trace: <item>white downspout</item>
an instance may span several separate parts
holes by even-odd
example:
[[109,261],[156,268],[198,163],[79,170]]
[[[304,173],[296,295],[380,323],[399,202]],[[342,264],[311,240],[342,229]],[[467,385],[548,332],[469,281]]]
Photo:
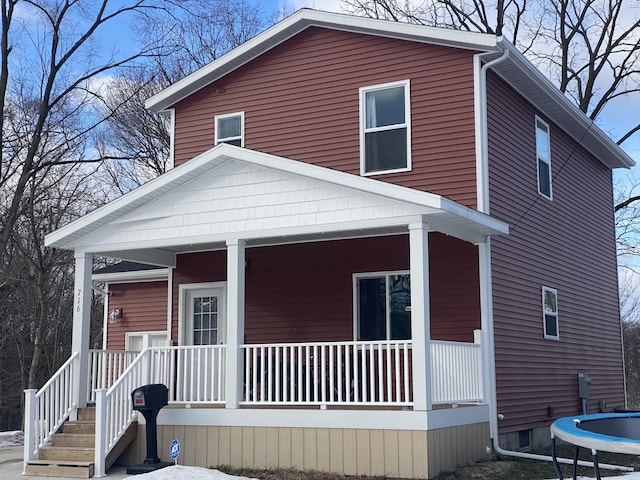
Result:
[[[494,328],[493,319],[492,296],[491,256],[490,238],[485,243],[479,244],[479,259],[480,276],[484,281],[480,282],[482,328],[487,334],[485,345],[489,366],[485,374],[486,384],[485,394],[490,405],[490,432],[495,452],[502,455],[544,461],[553,461],[551,456],[534,454],[502,449],[499,444],[496,379],[495,370]],[[508,47],[503,50],[503,55],[482,65],[481,61],[484,56],[493,55],[494,52],[474,55],[475,87],[476,113],[476,140],[478,147],[476,157],[477,196],[478,210],[483,213],[490,214],[489,200],[488,141],[487,116],[486,78],[488,69],[510,57]],[[600,468],[633,472],[633,468],[615,465],[599,463]],[[573,464],[573,459],[557,458],[558,463]],[[593,467],[593,462],[579,460],[578,465],[582,466]]]

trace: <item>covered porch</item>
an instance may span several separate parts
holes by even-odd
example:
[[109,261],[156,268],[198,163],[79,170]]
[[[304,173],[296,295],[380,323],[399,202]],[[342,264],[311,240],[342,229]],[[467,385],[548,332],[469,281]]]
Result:
[[[74,324],[71,359],[43,390],[27,394],[27,422],[45,426],[25,441],[25,457],[34,455],[64,418],[88,403],[96,402],[96,475],[104,474],[104,459],[134,417],[128,396],[135,387],[149,383],[165,383],[169,388],[170,404],[221,407],[228,412],[260,408],[333,410],[350,408],[429,412],[439,405],[485,404],[488,371],[487,334],[481,328],[473,334],[474,342],[433,341],[430,332],[429,234],[436,231],[472,244],[482,244],[492,235],[507,233],[507,226],[488,216],[436,195],[222,144],[144,186],[48,236],[48,245],[75,250],[76,262]],[[410,338],[365,340],[356,333],[351,341],[245,343],[247,292],[247,251],[254,248],[402,234],[408,238],[408,275],[411,284],[408,314]],[[226,323],[224,343],[213,345],[185,345],[179,338],[176,346],[154,347],[147,337],[141,353],[88,350],[91,271],[94,255],[174,267],[180,254],[205,251],[225,252],[224,298]],[[69,394],[60,393],[70,385]]]

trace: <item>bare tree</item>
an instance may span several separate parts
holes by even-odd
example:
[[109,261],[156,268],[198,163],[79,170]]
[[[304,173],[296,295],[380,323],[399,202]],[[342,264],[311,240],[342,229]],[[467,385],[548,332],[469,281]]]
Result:
[[0,190],[3,200],[0,224],[0,275],[4,268],[7,245],[23,208],[23,203],[29,184],[50,166],[100,160],[87,154],[90,150],[81,148],[83,156],[63,156],[60,151],[68,151],[68,144],[74,144],[75,150],[86,145],[93,131],[103,120],[91,114],[96,98],[90,87],[91,82],[122,66],[152,53],[148,46],[129,54],[118,55],[116,51],[100,52],[96,49],[96,38],[105,26],[135,14],[141,14],[158,9],[158,3],[147,0],[132,0],[115,3],[107,0],[2,0],[2,33],[0,39],[0,53],[2,69],[0,76],[0,105],[2,109],[2,138],[0,142]]
[[[357,14],[427,25],[446,27],[505,36],[555,81],[559,89],[572,97],[578,107],[593,120],[597,120],[608,107],[619,100],[640,97],[640,15],[633,0],[593,0],[578,2],[571,0],[554,0],[550,2],[543,0],[432,0],[424,2],[407,2],[395,0],[342,0],[348,10]],[[640,120],[616,140],[621,144],[640,132]],[[629,204],[618,203],[620,209]]]
[[125,193],[169,169],[170,126],[168,117],[148,111],[144,105],[146,99],[178,80],[216,59],[228,51],[242,44],[263,30],[267,25],[266,14],[257,3],[246,0],[187,0],[178,4],[169,15],[163,12],[147,15],[136,29],[148,44],[162,45],[162,54],[152,56],[139,68],[128,69],[110,83],[103,97],[102,115],[107,119],[100,131],[97,145],[102,157],[110,159],[103,165],[117,193]]

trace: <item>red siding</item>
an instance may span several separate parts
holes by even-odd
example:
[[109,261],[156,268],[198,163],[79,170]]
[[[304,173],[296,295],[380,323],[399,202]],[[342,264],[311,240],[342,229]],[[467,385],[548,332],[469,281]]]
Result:
[[409,172],[377,176],[382,180],[444,195],[472,207],[476,205],[473,73],[472,51],[318,28],[310,28],[218,81],[175,105],[175,161],[178,165],[214,146],[214,115],[245,111],[245,147],[352,173],[359,174],[359,87],[410,79],[411,89],[413,170]]
[[[592,375],[590,411],[597,411],[599,400],[606,400],[608,409],[624,406],[621,334],[619,319],[611,171],[570,140],[549,118],[550,129],[553,179],[553,202],[538,195],[535,147],[535,110],[492,74],[489,78],[489,139],[491,214],[510,224],[511,235],[492,239],[492,257],[498,400],[498,412],[506,416],[500,423],[501,431],[506,432],[547,425],[554,417],[577,414],[578,408],[577,373],[586,372]],[[543,338],[541,291],[542,285],[558,289],[559,341]]]
[[[408,235],[398,236],[287,245],[247,249],[245,339],[247,343],[332,341],[353,340],[353,273],[404,270],[409,268]],[[434,339],[473,341],[473,329],[480,328],[480,324],[477,250],[475,246],[440,234],[430,234],[430,255],[432,334]],[[177,341],[178,289],[181,283],[225,281],[226,251],[180,255],[174,274],[174,326],[173,339]]]
[[226,280],[226,251],[215,251],[180,255],[179,254],[173,276],[172,307],[173,312],[172,329],[172,340],[174,344],[178,344],[178,320],[179,298],[179,285],[186,284],[208,282],[221,282]]
[[118,307],[123,313],[117,324],[107,324],[107,349],[115,349],[119,350],[125,348],[125,332],[167,331],[167,282],[157,281],[159,282],[149,282],[118,284],[109,284],[109,290],[112,292],[108,300],[109,312]]

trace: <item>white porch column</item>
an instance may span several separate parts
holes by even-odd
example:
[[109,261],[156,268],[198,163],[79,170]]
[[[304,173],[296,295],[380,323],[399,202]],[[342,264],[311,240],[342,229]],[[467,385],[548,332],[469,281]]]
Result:
[[225,380],[226,408],[238,408],[243,392],[242,376],[243,372],[243,359],[240,347],[244,342],[245,274],[245,240],[227,240],[227,321],[226,344],[226,375]]
[[428,225],[421,223],[409,225],[410,261],[411,295],[411,327],[413,344],[412,349],[412,365],[413,395],[414,411],[432,410],[430,355],[430,321],[429,298],[429,270],[428,247]]
[[89,355],[91,300],[91,278],[93,259],[93,255],[88,253],[80,253],[76,252],[75,257],[74,307],[73,314],[72,345],[72,352],[79,352],[78,367],[73,370],[72,387],[72,398],[78,407],[86,407],[87,401]]

